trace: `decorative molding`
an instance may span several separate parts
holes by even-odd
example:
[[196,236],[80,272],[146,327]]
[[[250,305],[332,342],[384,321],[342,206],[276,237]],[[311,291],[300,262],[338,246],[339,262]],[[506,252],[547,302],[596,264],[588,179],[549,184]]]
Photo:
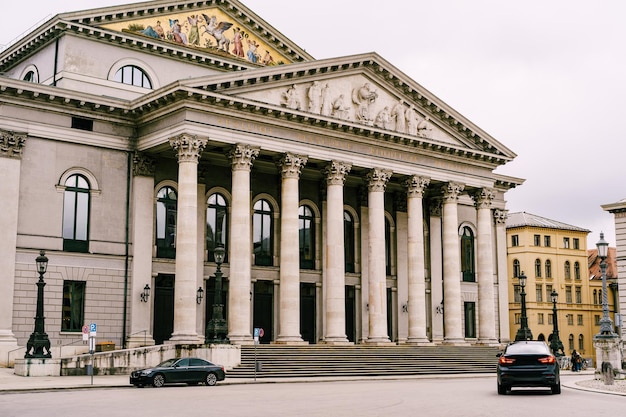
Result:
[[300,176],[302,168],[307,164],[308,158],[307,156],[290,153],[286,153],[277,163],[281,171],[282,178],[293,178],[298,179]]
[[474,192],[471,197],[474,199],[476,208],[481,209],[490,209],[492,205],[493,200],[496,195],[495,189],[489,188],[483,188]]
[[236,144],[229,152],[227,156],[231,161],[233,171],[242,170],[250,171],[253,163],[257,156],[259,155],[260,149],[259,147],[253,147],[248,145],[242,144]]
[[156,171],[156,160],[153,158],[143,153],[135,152],[133,156],[133,176],[154,176]]
[[189,162],[198,163],[202,152],[208,141],[207,139],[201,139],[196,136],[183,133],[175,137],[169,139],[169,142],[173,149],[177,152],[178,162]]
[[465,185],[457,182],[450,182],[444,185],[443,185],[441,189],[444,203],[456,203],[458,200],[458,198],[464,189]]
[[404,184],[407,189],[407,193],[408,197],[412,197],[423,198],[424,193],[426,188],[430,183],[430,178],[414,175],[405,180]]
[[333,160],[322,170],[322,174],[326,176],[327,185],[344,185],[346,177],[350,171],[353,166],[349,163],[338,161]]
[[10,158],[21,159],[22,154],[22,150],[27,137],[27,133],[18,133],[1,129],[0,130],[0,156]]
[[384,192],[386,188],[387,184],[391,177],[393,173],[391,170],[387,170],[378,168],[372,168],[366,175],[366,180],[368,184],[368,190],[371,192]]

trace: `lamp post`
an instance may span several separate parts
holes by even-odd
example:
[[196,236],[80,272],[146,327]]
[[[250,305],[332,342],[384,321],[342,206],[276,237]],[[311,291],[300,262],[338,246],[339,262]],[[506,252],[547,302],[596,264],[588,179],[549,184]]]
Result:
[[36,259],[37,270],[39,274],[39,279],[37,283],[38,290],[37,295],[37,302],[35,322],[34,332],[31,334],[27,343],[27,348],[24,358],[51,358],[50,343],[48,336],[45,332],[44,303],[44,289],[45,283],[43,277],[47,269],[48,259],[45,255],[45,251],[41,250],[39,255]]
[[229,343],[228,335],[228,326],[223,314],[222,293],[222,279],[221,264],[223,263],[225,256],[225,250],[223,246],[217,246],[214,251],[214,255],[216,264],[217,265],[215,275],[215,291],[212,317],[207,324],[205,335],[205,344],[220,344]]
[[561,356],[564,354],[558,351],[563,351],[564,347],[559,337],[558,323],[557,314],[557,307],[556,307],[558,299],[558,293],[553,289],[551,293],[551,298],[553,305],[553,329],[552,338],[550,343],[550,347],[552,350],[555,356]]
[[519,283],[521,290],[520,294],[521,300],[521,325],[516,334],[515,341],[532,340],[532,335],[531,331],[528,327],[528,323],[526,311],[526,301],[525,299],[526,295],[525,291],[526,281],[527,277],[525,275],[523,271],[522,271],[518,278],[519,278]]
[[603,315],[600,321],[600,329],[599,336],[613,336],[617,335],[613,331],[613,323],[609,316],[607,287],[606,276],[606,272],[607,266],[606,259],[608,256],[608,242],[604,240],[604,233],[600,232],[600,240],[596,244],[599,256],[601,260],[600,264],[602,280],[602,307]]

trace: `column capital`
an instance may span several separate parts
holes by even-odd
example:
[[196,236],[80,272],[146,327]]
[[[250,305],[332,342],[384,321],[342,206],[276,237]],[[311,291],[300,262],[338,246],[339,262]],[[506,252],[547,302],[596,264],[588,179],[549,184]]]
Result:
[[493,214],[496,225],[506,225],[506,221],[508,216],[508,210],[496,209],[493,212]]
[[175,151],[177,152],[178,162],[191,162],[198,163],[202,152],[206,145],[208,140],[206,139],[201,139],[194,135],[184,133],[169,139],[170,144]]
[[456,203],[458,200],[458,198],[464,189],[464,184],[459,183],[455,182],[449,182],[442,186],[442,194],[444,203],[448,202],[452,203]]
[[495,189],[489,188],[484,188],[476,190],[472,195],[473,200],[474,198],[475,206],[479,209],[487,209],[491,208],[493,200],[496,195]]
[[332,160],[322,171],[322,174],[326,176],[327,185],[344,185],[347,174],[351,171],[352,164],[344,162]]
[[261,148],[257,147],[253,147],[249,145],[241,144],[237,144],[228,152],[228,156],[231,161],[233,171],[240,170],[245,170],[250,171],[251,168],[254,161],[259,154]]
[[368,183],[368,188],[370,192],[384,192],[387,184],[393,174],[391,170],[387,170],[378,168],[372,168],[366,175],[366,179]]
[[133,156],[133,176],[154,176],[156,169],[156,163],[155,159],[143,153],[139,152],[135,152]]
[[302,168],[307,164],[308,158],[307,156],[290,153],[285,153],[282,157],[276,164],[281,168],[281,172],[282,178],[294,178],[298,179],[301,173]]
[[4,130],[0,129],[0,156],[10,158],[21,159],[22,151],[27,135],[26,133],[18,133]]
[[424,194],[426,188],[430,183],[430,178],[414,175],[405,180],[404,184],[407,190],[408,197],[413,197],[422,198]]

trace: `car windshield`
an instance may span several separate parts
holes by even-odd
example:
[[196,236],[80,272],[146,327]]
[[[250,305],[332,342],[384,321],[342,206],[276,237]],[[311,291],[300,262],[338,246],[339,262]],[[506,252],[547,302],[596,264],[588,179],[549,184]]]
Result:
[[178,360],[174,358],[175,359],[169,359],[157,365],[157,367],[170,367]]
[[546,345],[542,343],[526,343],[522,342],[509,345],[506,350],[506,355],[525,354],[540,354],[545,355],[550,353]]

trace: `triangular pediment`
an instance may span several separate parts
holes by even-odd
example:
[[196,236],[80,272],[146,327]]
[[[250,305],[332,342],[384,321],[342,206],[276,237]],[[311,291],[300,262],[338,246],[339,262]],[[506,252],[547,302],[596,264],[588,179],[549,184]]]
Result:
[[386,135],[396,135],[407,141],[424,141],[495,154],[506,159],[513,158],[515,154],[386,61],[375,53],[295,64],[285,67],[266,68],[223,76],[212,76],[184,81],[185,85],[226,95],[248,101],[262,103],[285,112],[297,113],[309,118],[314,117],[354,125]]

